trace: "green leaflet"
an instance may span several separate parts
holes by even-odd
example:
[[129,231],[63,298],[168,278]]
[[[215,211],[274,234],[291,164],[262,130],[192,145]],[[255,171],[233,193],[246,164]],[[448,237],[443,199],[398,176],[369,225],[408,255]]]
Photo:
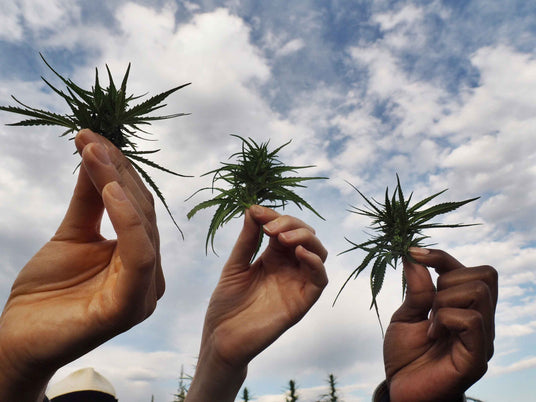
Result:
[[49,125],[67,128],[60,136],[64,136],[75,133],[82,129],[87,128],[105,137],[121,150],[162,202],[176,227],[184,237],[156,183],[140,165],[141,164],[181,177],[192,177],[173,172],[142,156],[160,151],[138,151],[134,139],[148,140],[135,133],[139,132],[150,134],[139,127],[143,125],[150,125],[152,121],[163,120],[188,115],[184,113],[159,116],[147,116],[151,113],[165,106],[162,102],[171,94],[190,84],[181,85],[154,96],[134,106],[130,106],[131,102],[144,96],[127,95],[127,83],[130,71],[130,62],[118,89],[115,84],[108,66],[106,67],[109,83],[108,88],[103,88],[100,83],[98,70],[96,69],[94,85],[91,90],[82,89],[70,79],[66,79],[50,66],[41,53],[41,58],[47,66],[66,86],[65,90],[58,89],[42,76],[42,79],[52,91],[64,99],[69,107],[71,114],[60,115],[46,110],[38,109],[26,105],[13,96],[12,97],[19,106],[0,106],[1,110],[29,117],[9,126],[32,126]]
[[[322,219],[321,215],[308,203],[292,190],[297,187],[306,187],[302,183],[309,180],[326,179],[325,177],[309,177],[283,176],[289,173],[294,173],[300,169],[308,168],[313,166],[287,166],[279,161],[277,154],[281,149],[290,143],[290,141],[272,151],[268,151],[268,142],[259,144],[250,138],[246,139],[237,135],[232,135],[242,141],[241,151],[232,154],[229,159],[236,158],[236,163],[228,163],[222,162],[222,167],[209,171],[202,176],[213,175],[212,186],[203,188],[195,192],[189,199],[198,193],[205,190],[218,193],[212,199],[199,203],[188,212],[187,216],[189,220],[200,210],[214,206],[218,207],[211,220],[206,238],[205,249],[207,254],[209,245],[215,254],[214,240],[217,230],[233,218],[243,215],[244,211],[252,205],[257,204],[273,208],[284,207],[289,203],[293,203],[301,209],[305,207]],[[259,248],[262,240],[262,231],[259,243]]]
[[[367,253],[361,264],[357,266],[342,285],[335,299],[334,304],[343,290],[351,279],[356,277],[373,261],[370,277],[372,300],[370,308],[374,307],[383,333],[383,329],[378,310],[377,297],[382,287],[387,266],[396,269],[398,262],[402,259],[412,260],[408,251],[410,247],[426,247],[432,245],[423,243],[428,237],[421,232],[425,229],[436,228],[453,228],[471,226],[475,224],[442,224],[429,221],[439,215],[450,212],[470,202],[477,200],[479,197],[473,198],[458,202],[450,202],[442,203],[423,209],[425,205],[446,191],[438,192],[410,206],[412,194],[406,200],[397,174],[397,185],[391,197],[387,187],[383,203],[366,197],[357,188],[350,184],[366,202],[365,208],[351,207],[350,212],[369,217],[372,222],[370,227],[375,233],[368,241],[358,244],[346,239],[352,246],[340,254],[356,250],[362,250]],[[405,275],[402,275],[402,290],[404,296],[406,287]]]

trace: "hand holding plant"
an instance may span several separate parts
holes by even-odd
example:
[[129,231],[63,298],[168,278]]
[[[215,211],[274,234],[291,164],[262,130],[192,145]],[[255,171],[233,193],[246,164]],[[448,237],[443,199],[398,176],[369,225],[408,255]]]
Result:
[[176,227],[182,233],[169,208],[161,191],[153,180],[140,164],[146,165],[183,178],[187,176],[169,170],[146,158],[146,155],[153,154],[160,150],[140,151],[133,139],[149,140],[138,135],[137,131],[149,134],[139,127],[146,125],[150,125],[152,121],[163,120],[186,115],[181,113],[159,116],[147,116],[151,113],[165,106],[162,102],[170,95],[189,84],[179,86],[154,96],[134,106],[130,106],[131,102],[144,96],[127,95],[126,88],[130,70],[129,64],[119,88],[115,86],[110,70],[106,65],[109,82],[108,88],[103,88],[100,83],[98,71],[96,68],[95,83],[91,90],[83,90],[70,79],[66,79],[53,69],[41,54],[44,63],[66,86],[66,91],[61,90],[52,85],[49,81],[41,77],[50,89],[65,100],[71,110],[71,114],[62,115],[28,106],[13,96],[11,97],[21,106],[0,106],[2,110],[30,117],[9,126],[59,126],[67,129],[59,136],[74,134],[82,129],[86,128],[103,136],[120,149],[134,167],[154,191],[163,204]]
[[[200,191],[209,190],[219,192],[214,198],[200,203],[190,210],[187,216],[189,220],[200,210],[214,206],[218,207],[210,223],[206,239],[205,250],[208,254],[209,243],[214,253],[214,239],[217,230],[233,218],[243,215],[245,210],[254,204],[263,205],[271,208],[284,207],[289,203],[293,203],[300,208],[305,207],[322,219],[321,215],[307,202],[293,191],[295,187],[306,187],[301,183],[308,180],[325,179],[325,177],[309,177],[285,176],[285,174],[313,166],[288,166],[279,161],[277,153],[284,147],[290,143],[290,141],[272,151],[268,151],[268,142],[259,144],[250,138],[246,139],[239,136],[232,135],[242,141],[242,147],[241,151],[231,155],[230,159],[237,157],[236,163],[223,163],[222,167],[209,171],[202,176],[213,174],[212,186],[203,188],[195,192],[189,199]],[[262,240],[262,232],[259,241],[259,247]]]
[[[352,207],[350,212],[369,217],[372,221],[371,227],[376,233],[371,239],[359,244],[346,239],[353,246],[340,254],[356,250],[362,250],[367,253],[360,265],[351,273],[337,294],[336,300],[351,278],[355,278],[372,262],[372,267],[370,278],[372,300],[370,308],[374,307],[381,325],[376,298],[382,287],[387,266],[396,269],[398,262],[405,259],[412,262],[413,260],[409,252],[411,247],[424,247],[432,245],[423,243],[429,236],[423,235],[423,230],[435,228],[455,228],[467,226],[473,226],[473,224],[442,224],[429,222],[438,215],[453,211],[462,206],[479,198],[473,198],[458,202],[448,202],[439,204],[423,209],[426,204],[446,191],[444,190],[428,197],[410,206],[412,195],[406,200],[397,174],[397,185],[391,197],[387,187],[384,203],[369,199],[360,192],[356,187],[352,186],[367,203],[365,208]],[[402,279],[403,295],[406,288],[406,283],[404,275]]]

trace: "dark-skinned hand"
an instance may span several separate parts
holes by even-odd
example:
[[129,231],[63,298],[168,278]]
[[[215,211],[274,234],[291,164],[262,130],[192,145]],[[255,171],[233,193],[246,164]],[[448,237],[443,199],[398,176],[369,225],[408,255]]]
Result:
[[[404,302],[394,314],[385,335],[384,348],[384,361],[391,402],[460,401],[465,391],[485,374],[494,350],[494,317],[498,294],[498,278],[496,270],[489,266],[467,267],[442,250],[412,249],[411,254],[417,263],[404,262],[404,271],[407,281],[407,293]],[[434,268],[439,275],[436,290],[429,271],[425,266]]]

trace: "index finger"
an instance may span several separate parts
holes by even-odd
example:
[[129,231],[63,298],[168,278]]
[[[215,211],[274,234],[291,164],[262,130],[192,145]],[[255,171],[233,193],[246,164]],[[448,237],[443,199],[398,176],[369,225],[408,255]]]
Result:
[[487,266],[483,266],[467,268],[451,255],[441,250],[433,249],[410,248],[411,255],[416,261],[434,269],[440,276],[438,279],[438,289],[440,290],[473,280],[480,280],[486,283],[490,289],[494,305],[496,305],[498,297],[498,276],[497,272],[493,267]]

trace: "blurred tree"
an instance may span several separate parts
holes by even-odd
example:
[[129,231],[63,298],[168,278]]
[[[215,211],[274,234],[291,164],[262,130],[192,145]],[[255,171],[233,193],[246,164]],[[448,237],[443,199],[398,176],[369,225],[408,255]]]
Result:
[[286,396],[286,402],[294,402],[298,401],[299,397],[298,393],[297,392],[297,388],[296,384],[294,380],[290,380],[289,383],[289,387],[287,393],[288,391],[288,396]]
[[177,393],[174,396],[173,402],[183,402],[185,401],[188,389],[187,384],[186,386],[186,381],[191,381],[192,377],[189,375],[184,373],[184,370],[182,364],[180,373]]
[[328,382],[329,390],[328,394],[323,394],[318,402],[344,402],[339,398],[336,386],[337,385],[336,381],[336,377],[332,374],[329,374],[327,382]]
[[244,387],[242,394],[242,402],[246,402],[254,400],[253,396],[250,393],[247,387]]

